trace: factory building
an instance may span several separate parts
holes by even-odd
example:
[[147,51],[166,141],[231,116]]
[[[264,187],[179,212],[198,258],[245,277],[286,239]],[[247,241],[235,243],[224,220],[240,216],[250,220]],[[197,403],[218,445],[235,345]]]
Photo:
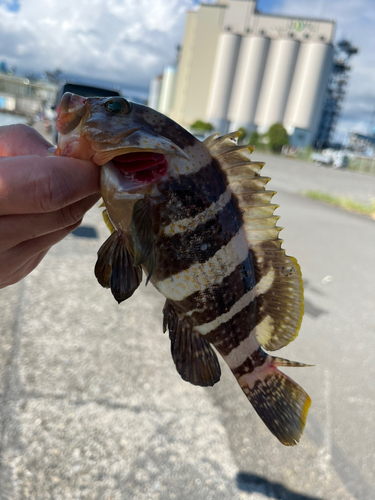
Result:
[[[209,122],[223,134],[242,127],[250,132],[255,129],[264,134],[273,123],[283,123],[290,136],[292,145],[299,146],[311,145],[315,142],[322,113],[324,99],[333,60],[333,42],[335,23],[329,20],[262,14],[257,9],[255,0],[218,0],[216,4],[201,4],[196,10],[187,12],[184,38],[177,67],[173,70],[170,66],[165,70],[160,90],[159,109],[187,128],[198,119]],[[163,101],[163,111],[160,107]]]

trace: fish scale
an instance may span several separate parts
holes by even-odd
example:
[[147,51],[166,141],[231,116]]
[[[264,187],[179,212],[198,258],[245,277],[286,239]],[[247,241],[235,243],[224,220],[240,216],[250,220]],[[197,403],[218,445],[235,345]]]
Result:
[[[303,313],[303,288],[300,270],[296,260],[286,255],[282,247],[274,211],[277,206],[271,203],[274,192],[266,189],[269,178],[259,175],[264,163],[251,161],[252,146],[237,146],[237,132],[220,137],[215,134],[202,143],[173,121],[150,108],[128,102],[122,98],[89,98],[81,101],[78,96],[65,95],[63,99],[57,124],[60,135],[56,154],[93,159],[101,168],[101,189],[105,207],[104,218],[112,234],[99,250],[95,273],[101,285],[110,289],[119,303],[131,296],[139,286],[144,271],[153,285],[167,298],[164,309],[163,329],[169,331],[172,357],[178,372],[184,380],[196,385],[211,386],[220,380],[220,367],[216,352],[220,354],[231,370],[244,393],[270,431],[285,445],[294,445],[300,440],[311,399],[302,388],[279,370],[279,366],[307,366],[269,355],[262,348],[272,351],[283,347],[295,338],[301,325]],[[155,158],[163,164],[163,169],[151,171]]]

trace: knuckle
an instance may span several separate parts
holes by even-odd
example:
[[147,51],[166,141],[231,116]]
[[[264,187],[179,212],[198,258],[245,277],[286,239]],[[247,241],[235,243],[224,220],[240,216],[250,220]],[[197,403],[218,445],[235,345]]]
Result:
[[61,240],[62,239],[69,235],[75,230],[79,227],[82,221],[82,218],[76,222],[64,228]]
[[50,170],[42,169],[35,178],[34,183],[34,197],[37,207],[43,212],[50,212],[58,210],[68,202],[70,193],[69,186],[64,176],[55,168],[51,166]]
[[72,225],[76,224],[77,222],[81,220],[84,214],[82,209],[81,208],[79,203],[75,203],[75,204],[68,205],[68,206],[60,210],[63,223],[63,227],[67,228]]

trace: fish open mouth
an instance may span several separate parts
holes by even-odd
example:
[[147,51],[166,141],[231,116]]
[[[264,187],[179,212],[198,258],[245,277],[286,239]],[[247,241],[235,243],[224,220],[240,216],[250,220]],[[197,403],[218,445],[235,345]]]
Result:
[[168,165],[165,156],[159,153],[145,152],[138,152],[136,153],[130,153],[117,156],[111,160],[116,169],[118,169],[124,176],[142,183],[150,183],[155,181],[166,174]]

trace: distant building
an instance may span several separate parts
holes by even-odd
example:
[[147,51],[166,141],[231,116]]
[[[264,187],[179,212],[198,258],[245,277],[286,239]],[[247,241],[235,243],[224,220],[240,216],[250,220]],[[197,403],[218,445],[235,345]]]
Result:
[[353,46],[348,40],[342,39],[336,45],[334,51],[334,57],[332,67],[326,92],[324,104],[317,136],[315,142],[315,146],[319,149],[328,148],[331,144],[334,131],[346,92],[350,70],[351,69],[348,63],[351,56],[358,53],[358,48]]
[[313,145],[316,139],[322,111],[324,98],[333,60],[333,42],[335,22],[327,20],[263,14],[256,9],[256,0],[218,0],[216,4],[201,4],[198,9],[187,13],[185,33],[177,69],[173,76],[174,82],[167,114],[187,128],[197,120],[210,121],[221,134],[243,127],[249,131],[256,129],[264,133],[273,123],[283,123],[291,137],[292,144],[296,146]]
[[44,104],[48,102],[53,103],[55,99],[57,91],[57,85],[52,84],[40,81],[31,81],[27,78],[12,75],[0,74],[0,111],[4,111],[28,116],[33,115],[43,110]]

